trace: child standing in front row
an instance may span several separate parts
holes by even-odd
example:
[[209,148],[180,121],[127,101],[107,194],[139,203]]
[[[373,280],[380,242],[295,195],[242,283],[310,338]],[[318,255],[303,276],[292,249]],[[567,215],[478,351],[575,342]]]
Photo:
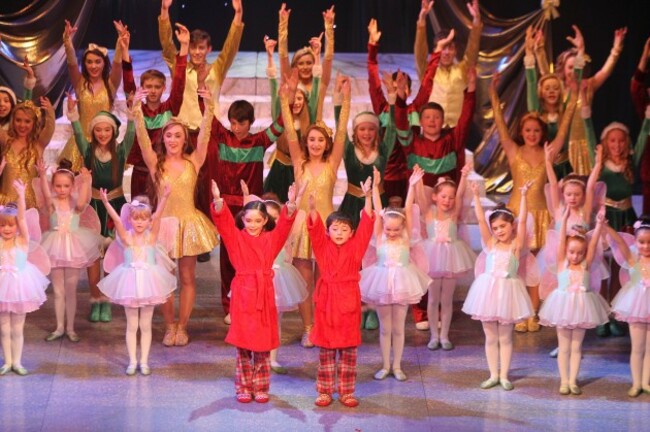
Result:
[[4,363],[0,368],[0,375],[4,375],[12,370],[17,374],[23,376],[28,373],[21,363],[24,338],[23,334],[26,314],[37,310],[46,300],[45,290],[50,283],[37,267],[27,261],[30,238],[25,215],[26,209],[25,195],[26,185],[19,180],[15,180],[13,184],[18,196],[18,202],[17,206],[12,203],[0,207],[0,327]]
[[514,388],[508,377],[512,354],[512,336],[514,323],[525,320],[533,314],[532,305],[523,280],[517,274],[521,252],[525,248],[527,211],[526,196],[532,182],[527,182],[521,187],[520,216],[516,226],[513,212],[501,204],[485,216],[481,204],[478,184],[472,182],[471,187],[474,197],[475,211],[479,226],[483,246],[487,255],[485,272],[479,275],[471,286],[462,309],[474,319],[481,320],[486,337],[485,350],[491,377],[480,384],[481,389],[488,389],[500,384],[504,390],[510,391]]
[[409,304],[416,304],[426,292],[432,280],[410,260],[410,236],[412,223],[419,224],[419,218],[412,218],[415,185],[422,179],[424,171],[416,165],[410,179],[405,209],[388,208],[383,211],[379,189],[381,178],[376,166],[373,170],[373,200],[376,214],[374,228],[378,263],[362,269],[360,285],[362,301],[376,306],[380,325],[380,345],[382,354],[383,366],[373,377],[378,380],[384,380],[390,373],[390,352],[393,347],[393,376],[399,381],[404,381],[408,378],[401,368],[401,361],[404,347],[405,333],[405,322]]
[[360,322],[361,318],[361,303],[359,283],[360,278],[359,271],[365,253],[372,235],[374,218],[371,202],[371,178],[369,177],[361,187],[366,198],[365,205],[358,228],[354,232],[352,218],[339,212],[334,212],[329,215],[324,226],[316,206],[316,199],[313,194],[309,196],[309,214],[307,227],[314,252],[320,271],[314,294],[315,312],[315,323],[310,335],[311,342],[320,348],[318,373],[316,385],[319,395],[314,404],[323,407],[331,404],[337,378],[340,403],[348,407],[356,407],[359,402],[354,396],[356,376],[357,348],[361,342]]
[[597,215],[596,227],[590,239],[586,235],[586,229],[581,225],[575,225],[568,231],[567,226],[571,213],[571,208],[567,205],[562,218],[557,253],[558,287],[549,294],[540,311],[540,324],[547,326],[555,326],[557,330],[559,348],[557,358],[561,382],[559,391],[561,395],[573,394],[578,396],[582,393],[577,381],[582,355],[582,344],[586,329],[593,328],[608,321],[609,306],[598,293],[600,280],[596,281],[597,286],[591,286],[589,274],[593,263],[595,267],[598,263],[594,261],[604,221],[604,207]]
[[272,267],[276,257],[283,247],[289,235],[295,216],[296,205],[295,201],[296,195],[295,188],[291,186],[288,193],[289,201],[280,214],[277,223],[270,217],[265,204],[260,201],[248,202],[234,219],[227,205],[225,207],[217,183],[212,181],[212,192],[214,200],[211,211],[213,220],[219,231],[223,242],[229,250],[231,261],[235,269],[235,275],[231,287],[231,309],[232,321],[225,341],[237,347],[236,374],[235,382],[237,402],[248,403],[254,399],[259,403],[269,402],[269,394],[270,350],[279,347],[278,321],[273,280],[274,273]]
[[169,272],[167,268],[157,261],[156,252],[156,244],[160,228],[161,216],[172,189],[166,184],[154,214],[147,197],[139,196],[126,205],[124,218],[120,217],[110,203],[107,190],[102,188],[100,194],[103,203],[114,224],[118,240],[123,246],[123,263],[113,270],[105,267],[108,274],[97,286],[112,302],[124,306],[126,318],[126,343],[130,361],[126,371],[129,376],[135,375],[137,366],[136,353],[138,327],[141,333],[141,350],[140,371],[144,376],[152,374],[148,362],[152,336],[152,319],[155,305],[163,304],[176,288],[177,284],[175,275]]

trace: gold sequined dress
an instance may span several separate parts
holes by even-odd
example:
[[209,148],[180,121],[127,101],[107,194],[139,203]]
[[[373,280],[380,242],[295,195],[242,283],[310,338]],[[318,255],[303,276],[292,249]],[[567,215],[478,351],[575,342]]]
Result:
[[29,209],[37,206],[34,190],[32,186],[32,180],[37,177],[35,165],[39,157],[38,152],[34,149],[28,150],[26,149],[18,154],[14,153],[10,145],[4,156],[6,161],[6,165],[2,174],[2,183],[0,197],[0,204],[4,205],[10,202],[17,202],[18,196],[13,186],[14,180],[20,179],[26,186],[25,193],[26,207]]
[[524,160],[521,154],[521,148],[518,148],[516,154],[514,162],[510,165],[513,181],[513,187],[508,207],[517,217],[519,212],[521,196],[520,188],[528,181],[534,181],[527,194],[527,206],[530,218],[532,217],[534,224],[534,235],[528,247],[534,251],[539,249],[544,245],[547,231],[550,224],[551,218],[547,208],[544,191],[544,186],[547,181],[545,165],[543,161],[536,166],[532,166]]
[[163,217],[176,217],[180,224],[178,232],[176,245],[171,254],[173,258],[179,258],[183,256],[195,256],[212,251],[218,243],[215,227],[207,217],[194,206],[194,192],[197,180],[197,173],[191,161],[185,160],[185,167],[182,173],[175,178],[167,172],[163,174],[161,183],[168,183],[171,187],[171,192],[163,213]]
[[[81,79],[75,89],[78,100],[79,121],[88,141],[92,141],[90,134],[89,127],[91,120],[101,111],[111,111],[110,100],[107,88],[102,85],[95,95],[85,86],[85,80]],[[74,135],[69,138],[69,139],[59,156],[59,160],[64,158],[72,161],[72,170],[76,172],[80,170],[84,165],[82,156],[76,146]],[[109,90],[114,94],[114,90]]]
[[[300,204],[300,209],[309,214],[309,196],[313,193],[316,199],[316,206],[317,210],[324,222],[328,215],[334,211],[333,206],[333,198],[334,186],[337,179],[335,169],[328,163],[315,178],[306,164],[299,180],[299,184],[309,181]],[[303,221],[300,227],[300,233],[294,242],[293,253],[294,258],[308,259],[312,259],[312,248],[306,225],[306,221]]]

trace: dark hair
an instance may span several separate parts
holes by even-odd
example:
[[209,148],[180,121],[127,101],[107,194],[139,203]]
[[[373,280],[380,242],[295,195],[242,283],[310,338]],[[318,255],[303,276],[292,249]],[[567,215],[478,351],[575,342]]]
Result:
[[[402,72],[402,74],[406,77],[408,90],[411,91],[412,81],[412,80],[409,74],[405,72]],[[394,71],[391,76],[393,81],[396,81],[397,79],[398,73],[401,71]]]
[[54,179],[57,174],[68,175],[72,180],[74,182],[75,173],[71,171],[73,165],[71,161],[63,157],[59,162],[57,169],[52,175],[51,182],[54,183]]
[[263,228],[263,231],[272,231],[275,227],[275,222],[268,213],[266,205],[263,201],[251,201],[243,207],[243,209],[236,215],[235,220],[235,224],[237,228],[241,230],[244,228],[243,218],[248,210],[256,210],[261,212],[263,216],[267,218],[267,221]]
[[439,104],[435,102],[428,102],[421,107],[419,111],[419,115],[422,116],[422,113],[427,110],[431,109],[432,110],[436,110],[442,113],[444,119],[444,108]]
[[212,46],[211,42],[211,38],[209,34],[206,31],[198,29],[194,29],[190,34],[190,44],[194,45],[200,43],[207,40],[207,44],[210,48]]
[[3,118],[0,118],[0,126],[2,126],[9,123],[11,118],[13,118],[11,116],[16,105],[12,96],[8,91],[0,89],[0,93],[6,94],[9,99],[11,107],[11,108],[8,115]]
[[148,80],[153,79],[157,79],[162,80],[164,86],[165,84],[166,86],[166,79],[165,75],[161,72],[155,69],[150,69],[146,71],[140,76],[140,85],[143,86],[145,81]]
[[230,106],[228,110],[228,120],[234,119],[240,122],[247,120],[252,124],[255,120],[254,113],[254,109],[253,105],[249,102],[245,100],[235,100]]
[[347,214],[343,212],[339,211],[334,211],[327,217],[326,222],[326,228],[329,229],[332,224],[336,222],[348,225],[350,229],[354,230],[354,224],[352,218]]
[[514,214],[507,208],[505,203],[499,202],[495,207],[489,217],[489,223],[492,224],[493,222],[501,219],[509,223],[514,223]]
[[636,236],[640,230],[650,230],[650,215],[646,214],[642,214],[638,219],[637,221],[638,223],[639,221],[640,225],[639,227],[634,229],[634,235]]
[[81,70],[85,86],[88,91],[93,94],[93,89],[89,74],[85,64],[88,55],[92,54],[103,59],[104,63],[104,66],[102,70],[102,78],[109,100],[109,105],[112,109],[114,101],[114,95],[109,81],[111,69],[111,63],[108,56],[103,54],[99,49],[88,49],[83,53],[82,60]]

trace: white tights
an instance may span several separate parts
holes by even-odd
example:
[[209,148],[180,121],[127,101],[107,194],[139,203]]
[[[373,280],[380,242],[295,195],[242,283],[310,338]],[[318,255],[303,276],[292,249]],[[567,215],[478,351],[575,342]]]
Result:
[[[272,366],[278,366],[277,358],[278,348],[277,348],[270,350],[270,361]],[[281,343],[281,326],[282,312],[278,312],[278,330],[280,345]]]
[[26,314],[17,314],[3,311],[0,315],[0,326],[1,340],[5,366],[22,367],[21,360],[24,340],[23,331],[25,322]]
[[408,305],[393,304],[391,305],[381,305],[377,306],[377,310],[380,326],[380,344],[382,355],[383,365],[383,369],[390,370],[390,357],[391,345],[393,349],[393,370],[401,370],[401,361],[403,353],[405,341],[405,322],[408,309]]
[[[431,339],[439,340],[443,342],[449,342],[449,332],[453,311],[453,297],[456,284],[456,279],[444,278],[435,278],[429,287],[428,294],[428,299],[427,312],[431,334]],[[438,337],[438,321],[440,321],[440,337]]]
[[577,377],[579,372],[582,354],[582,344],[585,334],[585,329],[570,329],[557,327],[558,343],[558,354],[557,359],[560,376],[561,385],[577,385]]
[[152,338],[152,319],[154,310],[154,306],[143,306],[139,308],[125,307],[125,311],[127,324],[126,333],[126,342],[130,365],[137,365],[136,355],[137,349],[137,332],[139,327],[141,335],[140,339],[141,353],[140,365],[148,365],[148,360]]
[[[513,348],[512,343],[513,324],[501,324],[496,321],[490,321],[488,322],[482,322],[484,332],[486,337],[485,348],[488,365],[491,379],[508,380],[508,374],[509,372]],[[499,368],[499,362],[501,367]]]
[[629,323],[631,342],[630,366],[632,378],[632,386],[635,388],[641,388],[648,389],[650,386],[650,324],[642,323]]
[[72,268],[53,268],[50,274],[54,292],[55,306],[55,313],[57,325],[55,333],[64,334],[64,317],[65,319],[65,330],[70,334],[74,334],[74,320],[76,312],[77,295],[76,293],[80,273],[80,269]]

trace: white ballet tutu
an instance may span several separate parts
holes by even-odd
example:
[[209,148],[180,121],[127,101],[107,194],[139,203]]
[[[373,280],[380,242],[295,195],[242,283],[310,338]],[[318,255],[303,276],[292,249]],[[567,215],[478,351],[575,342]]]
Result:
[[561,289],[556,289],[548,295],[539,312],[539,321],[541,325],[555,327],[574,329],[589,329],[594,328],[609,321],[609,307],[606,301],[598,294],[592,291],[573,291]]
[[273,280],[275,292],[275,299],[277,310],[281,312],[291,311],[297,309],[298,305],[304,301],[308,297],[307,284],[304,279],[293,265],[286,265],[279,267],[273,266],[274,274]]
[[66,231],[52,230],[44,233],[40,244],[49,256],[52,268],[58,268],[62,267],[73,268],[85,268],[95,261],[100,258],[101,246],[103,243],[103,237],[99,234],[87,228],[80,227],[72,231]]
[[645,287],[642,281],[635,284],[630,281],[621,289],[612,302],[612,311],[614,312],[616,319],[630,323],[646,323],[650,324],[650,287]]
[[429,270],[428,274],[433,278],[453,278],[461,276],[468,271],[474,268],[477,256],[465,242],[461,240],[446,242],[440,242],[429,239],[422,242],[426,254],[429,259]]
[[15,313],[19,314],[32,312],[40,308],[47,298],[45,292],[49,284],[49,280],[32,264],[26,261],[24,269],[16,272],[4,270],[0,273],[0,312],[7,313]]
[[360,282],[361,298],[363,302],[376,305],[381,305],[398,304],[405,305],[418,303],[423,295],[428,292],[428,287],[432,280],[429,276],[412,263],[405,266],[383,266],[373,265],[363,269],[360,273],[361,277]]
[[125,264],[118,267],[98,283],[98,288],[114,303],[127,307],[133,307],[150,306],[164,303],[176,288],[177,284],[176,277],[160,265],[134,263],[129,265]]
[[501,324],[513,324],[524,320],[533,315],[533,308],[524,283],[519,277],[509,278],[494,277],[486,272],[477,277],[471,286],[461,311],[469,315],[474,319],[482,321],[497,321]]

